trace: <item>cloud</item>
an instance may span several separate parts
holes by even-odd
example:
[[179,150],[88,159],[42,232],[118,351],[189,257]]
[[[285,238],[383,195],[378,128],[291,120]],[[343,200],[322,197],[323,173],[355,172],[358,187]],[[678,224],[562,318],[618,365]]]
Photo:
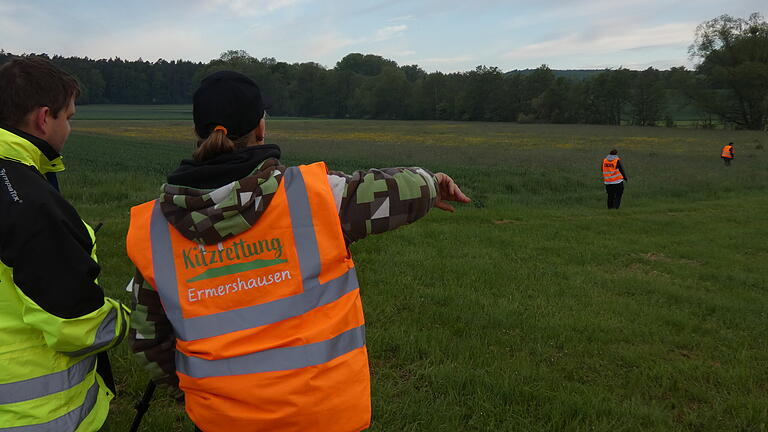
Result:
[[678,44],[657,44],[651,45],[640,46],[623,49],[622,51],[627,52],[632,52],[653,51],[663,49],[672,46],[678,46]]
[[681,47],[689,45],[696,23],[672,23],[660,26],[638,29],[633,31],[629,29],[608,31],[601,31],[597,29],[593,31],[570,34],[561,38],[528,45],[505,53],[503,57],[510,60],[523,60],[541,58],[554,58],[560,56],[587,55],[596,55],[614,53],[621,51],[640,50],[650,47]]
[[[0,1],[0,39],[23,39],[32,36],[37,33],[37,29],[33,30],[33,27],[23,24],[23,18],[28,17],[40,18],[38,13],[33,7],[26,5],[17,3],[5,2]],[[1,48],[14,50],[9,46],[0,46]],[[13,53],[18,54],[18,52]]]
[[[336,31],[330,31],[311,36],[306,46],[305,50],[307,54],[315,58],[336,52],[341,49],[352,45],[356,45],[373,42],[383,42],[400,36],[408,28],[405,24],[404,25],[391,26],[378,29],[374,35],[370,36],[357,38],[340,36]],[[412,54],[413,50],[404,52]]]
[[78,41],[76,50],[68,54],[73,55],[85,53],[94,58],[102,58],[119,57],[130,60],[140,58],[150,61],[154,61],[160,58],[168,60],[178,59],[207,61],[218,56],[219,52],[224,50],[214,48],[215,42],[208,39],[204,34],[197,32],[189,32],[187,28],[177,27],[167,27],[159,26],[145,26],[134,31],[124,31],[112,33],[99,38]]
[[211,0],[207,0],[207,5],[212,8],[216,9],[222,7],[228,7],[236,16],[254,16],[265,15],[297,4],[300,0]]
[[378,29],[375,35],[372,40],[376,42],[379,42],[391,39],[401,35],[408,27],[407,25],[398,25],[396,26],[390,26]]
[[23,5],[17,3],[13,3],[9,1],[6,1],[0,0],[0,13],[4,13],[2,14],[13,12],[20,8],[21,7],[23,7]]
[[425,58],[417,60],[419,63],[432,64],[445,64],[452,63],[467,62],[473,60],[473,58],[468,56],[458,56],[454,57],[441,57]]
[[468,69],[470,63],[478,61],[476,57],[461,55],[463,56],[443,57],[439,57],[423,58],[409,61],[410,64],[416,64],[425,70],[429,72],[439,71],[444,73],[448,73],[464,71]]
[[306,54],[310,57],[315,58],[334,53],[342,48],[360,43],[366,40],[362,38],[358,39],[341,37],[335,32],[328,32],[312,36],[306,46]]
[[[385,0],[381,1],[377,1],[361,2],[357,1],[343,2],[338,3],[350,3],[347,8],[352,15],[358,15],[367,16],[380,14],[382,10],[397,8],[403,4],[409,5],[410,1],[408,0]],[[362,7],[361,3],[366,3],[366,5]]]

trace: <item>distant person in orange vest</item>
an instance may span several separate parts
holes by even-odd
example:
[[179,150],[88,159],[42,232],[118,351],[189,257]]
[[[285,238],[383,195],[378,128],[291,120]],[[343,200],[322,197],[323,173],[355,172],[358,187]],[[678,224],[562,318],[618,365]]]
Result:
[[199,141],[192,157],[170,174],[159,198],[133,208],[127,240],[127,252],[137,269],[132,285],[138,318],[131,332],[134,353],[153,365],[155,380],[183,390],[187,414],[200,430],[207,432],[288,431],[356,432],[370,427],[370,375],[365,339],[365,328],[358,282],[348,245],[369,235],[385,232],[415,221],[434,207],[451,212],[455,209],[445,201],[470,202],[448,175],[414,167],[362,170],[351,175],[327,170],[324,162],[285,168],[280,162],[281,149],[265,142],[265,109],[270,106],[253,80],[233,71],[219,71],[205,78],[194,95],[193,117]]
[[728,145],[724,146],[721,152],[721,158],[723,159],[725,166],[730,166],[732,161],[734,157],[734,146],[732,142],[731,141]]
[[628,178],[621,164],[621,160],[617,155],[617,150],[613,149],[604,159],[602,163],[602,173],[607,195],[607,209],[619,209],[624,189],[624,183]]

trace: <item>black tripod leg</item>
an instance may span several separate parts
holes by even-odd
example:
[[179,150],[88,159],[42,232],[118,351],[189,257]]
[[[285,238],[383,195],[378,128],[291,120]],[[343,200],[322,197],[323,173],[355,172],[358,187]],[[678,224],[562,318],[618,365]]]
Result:
[[136,403],[135,408],[137,412],[135,416],[131,427],[130,432],[137,432],[143,416],[148,409],[156,387],[155,381],[150,380],[140,401]]

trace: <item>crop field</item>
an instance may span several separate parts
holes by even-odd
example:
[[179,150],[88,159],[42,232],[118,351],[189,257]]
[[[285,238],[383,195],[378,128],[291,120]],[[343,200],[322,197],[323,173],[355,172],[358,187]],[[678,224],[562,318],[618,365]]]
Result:
[[[369,167],[418,166],[450,174],[473,201],[451,214],[433,210],[427,217],[399,230],[364,239],[352,246],[363,296],[372,379],[373,431],[767,431],[768,427],[768,153],[768,134],[761,132],[660,128],[453,122],[333,120],[269,118],[266,141],[280,145],[286,165],[325,160],[331,168],[348,172]],[[192,152],[193,135],[190,107],[82,106],[73,122],[73,133],[64,150],[67,171],[60,176],[62,190],[89,223],[104,222],[97,243],[102,270],[100,282],[110,296],[130,301],[124,288],[134,273],[124,251],[129,207],[157,197],[166,174]],[[127,431],[148,378],[124,344],[111,354],[119,393],[104,431]],[[193,431],[183,411],[164,390],[159,390],[141,426],[143,431]],[[599,164],[611,148],[617,148],[629,176],[621,209],[607,211]],[[733,140],[737,159],[726,169],[719,156],[722,145]]]

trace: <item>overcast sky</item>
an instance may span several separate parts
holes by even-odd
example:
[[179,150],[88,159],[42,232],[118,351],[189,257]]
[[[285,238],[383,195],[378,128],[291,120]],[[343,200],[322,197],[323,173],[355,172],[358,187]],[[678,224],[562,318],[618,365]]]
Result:
[[518,1],[476,0],[369,0],[134,0],[108,1],[0,0],[0,49],[14,53],[44,53],[95,58],[119,57],[132,60],[183,59],[207,62],[226,50],[239,48],[258,58],[270,57],[289,62],[316,62],[330,68],[348,52],[377,54],[402,64],[417,64],[429,72],[437,70],[448,72],[471,70],[477,65],[496,66],[504,70],[531,68],[546,64],[555,69],[631,68],[692,66],[687,53],[697,24],[725,13],[743,18],[756,11],[768,16],[768,0],[587,0],[583,1],[553,0]]

